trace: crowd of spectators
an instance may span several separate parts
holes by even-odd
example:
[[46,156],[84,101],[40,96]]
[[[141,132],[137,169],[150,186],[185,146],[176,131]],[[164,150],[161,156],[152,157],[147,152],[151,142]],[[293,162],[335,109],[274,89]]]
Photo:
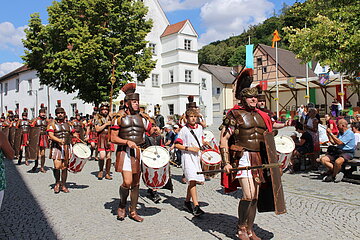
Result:
[[[292,136],[296,145],[289,167],[290,172],[294,172],[293,166],[296,159],[300,158],[306,154],[310,154],[315,156],[310,167],[317,169],[319,163],[325,166],[327,170],[323,175],[323,182],[341,182],[344,176],[343,167],[345,162],[353,159],[355,150],[357,145],[360,141],[360,116],[359,114],[349,121],[346,120],[341,114],[342,109],[341,104],[337,101],[335,99],[330,107],[330,114],[325,114],[324,119],[321,119],[316,108],[300,106],[297,111],[298,120],[295,125],[296,131],[301,135],[299,140],[296,135]],[[321,157],[320,154],[322,153],[320,149],[327,149]]]

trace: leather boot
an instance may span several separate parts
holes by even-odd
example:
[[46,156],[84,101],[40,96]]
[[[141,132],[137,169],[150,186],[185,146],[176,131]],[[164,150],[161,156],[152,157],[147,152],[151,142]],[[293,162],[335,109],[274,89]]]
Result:
[[40,170],[42,173],[46,173],[46,171],[44,167],[45,163],[45,156],[41,156],[41,161],[40,166],[41,164]]
[[105,179],[110,180],[112,180],[113,179],[110,174],[111,164],[111,159],[107,159],[106,162],[106,166],[105,168],[106,172]]
[[120,200],[119,207],[117,211],[117,219],[120,220],[124,220],[124,219],[126,216],[126,210],[127,200],[129,193],[129,189],[122,186],[120,186],[119,190]]
[[136,209],[138,201],[139,193],[139,185],[132,187],[130,196],[131,200],[131,205],[129,209],[129,217],[134,220],[138,222],[142,222],[144,219],[137,214]]
[[22,159],[23,155],[22,157],[23,152],[21,149],[19,152],[18,165],[20,165],[22,160]]
[[38,166],[38,160],[37,158],[34,162],[34,166],[31,170],[31,172],[36,172],[36,170]]
[[247,200],[240,200],[238,207],[238,217],[239,215],[237,230],[238,230],[237,235],[238,238],[242,240],[249,240],[249,236],[248,236],[246,227],[247,225],[247,221],[249,214],[250,207],[251,201]]
[[103,172],[104,164],[104,160],[99,160],[98,162],[99,168],[99,172],[97,176],[98,178],[98,180],[102,180],[103,178]]
[[253,226],[256,214],[257,204],[257,199],[253,199],[250,206],[249,213],[247,221],[247,229],[248,235],[251,240],[261,240],[260,238],[256,236],[255,232],[253,230]]
[[53,169],[53,172],[55,180],[54,193],[56,194],[60,192],[60,170],[58,169]]
[[67,187],[66,188],[67,173],[68,173],[67,169],[63,169],[65,170],[62,170],[61,178],[62,182],[61,191],[65,192],[63,193],[68,193],[69,191]]

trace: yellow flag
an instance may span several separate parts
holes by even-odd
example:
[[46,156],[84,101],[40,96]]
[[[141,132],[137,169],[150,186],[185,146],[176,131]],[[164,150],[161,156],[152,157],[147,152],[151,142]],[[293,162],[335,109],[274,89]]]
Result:
[[272,44],[272,48],[274,48],[275,42],[277,42],[281,40],[281,39],[277,30],[275,30],[273,34]]

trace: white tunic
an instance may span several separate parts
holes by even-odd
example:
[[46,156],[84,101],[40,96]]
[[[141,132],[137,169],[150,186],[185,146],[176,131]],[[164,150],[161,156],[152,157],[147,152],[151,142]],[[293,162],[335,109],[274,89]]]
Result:
[[[196,173],[202,171],[200,159],[200,152],[196,153],[189,151],[184,150],[181,157],[182,163],[182,167],[185,177],[187,181],[193,181],[204,182],[205,180],[203,174],[198,174]],[[188,126],[184,126],[180,131],[178,137],[182,142],[184,147],[199,147],[199,146],[195,138],[191,133],[190,130],[193,130],[202,147],[203,131],[202,126],[197,124],[194,129],[189,128]]]

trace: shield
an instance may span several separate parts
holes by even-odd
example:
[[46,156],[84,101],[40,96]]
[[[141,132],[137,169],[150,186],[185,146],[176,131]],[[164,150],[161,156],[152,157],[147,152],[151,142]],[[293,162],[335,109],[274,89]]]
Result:
[[[286,213],[286,210],[284,196],[281,180],[281,175],[280,168],[271,168],[268,173],[264,171],[264,177],[266,182],[260,186],[259,193],[259,205],[258,203],[259,212],[275,211],[276,215]],[[274,138],[274,133],[265,131],[264,136],[268,163],[278,163]]]
[[12,148],[14,148],[14,144],[15,136],[16,127],[11,127],[9,130],[9,142]]
[[13,148],[15,152],[15,156],[19,156],[20,149],[21,145],[22,131],[20,128],[15,128],[15,135],[14,142],[14,146]]
[[2,130],[6,137],[6,139],[9,139],[9,126],[5,126],[7,127],[3,127]]
[[40,134],[41,130],[40,127],[31,127],[29,131],[29,144],[27,149],[28,151],[28,158],[31,159],[37,159],[38,152],[39,150],[39,146]]

